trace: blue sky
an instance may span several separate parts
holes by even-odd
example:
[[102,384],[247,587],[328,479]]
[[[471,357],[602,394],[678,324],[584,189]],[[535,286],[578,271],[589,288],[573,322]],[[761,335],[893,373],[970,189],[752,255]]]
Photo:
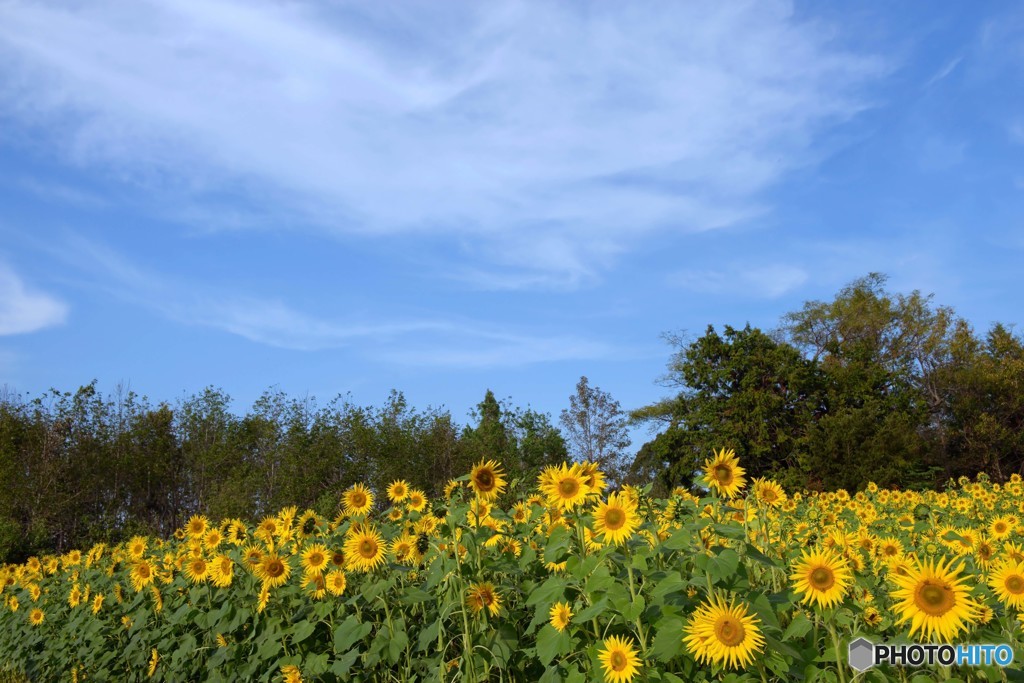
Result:
[[35,395],[51,387],[70,390],[95,378],[104,391],[121,382],[159,402],[219,385],[244,409],[268,386],[325,400],[347,391],[358,404],[380,404],[395,387],[416,406],[445,405],[461,421],[486,390],[557,416],[581,374],[632,409],[667,394],[657,383],[670,353],[660,333],[724,324],[769,326],[807,299],[829,298],[844,284],[873,270],[888,273],[893,289],[930,291],[984,331],[993,321],[1021,323],[1024,264],[1024,11],[1018,3],[839,2],[615,3],[325,3],[252,0],[0,0],[0,384]]

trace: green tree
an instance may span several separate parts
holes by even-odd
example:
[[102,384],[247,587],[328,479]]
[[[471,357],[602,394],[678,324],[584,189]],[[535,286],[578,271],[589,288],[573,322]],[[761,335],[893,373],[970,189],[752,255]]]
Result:
[[804,358],[797,349],[748,325],[740,330],[726,325],[721,335],[710,325],[703,336],[689,343],[678,336],[668,336],[668,341],[678,348],[672,357],[665,383],[680,390],[676,396],[632,412],[633,421],[664,425],[665,431],[642,447],[634,467],[636,471],[661,472],[660,483],[667,488],[690,485],[705,459],[717,448],[733,448],[751,476],[783,476],[797,465],[807,450],[807,428],[823,412],[824,379],[815,362]]
[[626,450],[631,442],[628,432],[628,416],[622,409],[620,403],[608,393],[595,386],[591,388],[587,376],[582,376],[569,400],[569,408],[562,410],[560,418],[573,457],[579,461],[596,462],[606,474],[613,485],[621,483],[626,475],[630,464]]

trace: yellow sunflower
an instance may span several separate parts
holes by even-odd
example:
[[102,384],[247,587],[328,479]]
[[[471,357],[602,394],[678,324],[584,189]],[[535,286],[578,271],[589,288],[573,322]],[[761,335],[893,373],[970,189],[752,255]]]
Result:
[[343,503],[346,514],[357,516],[365,515],[372,509],[373,503],[373,495],[367,487],[360,483],[357,483],[350,487],[343,495]]
[[979,606],[969,595],[969,589],[964,584],[972,580],[971,576],[959,576],[959,570],[953,568],[952,563],[947,564],[944,559],[909,563],[906,575],[892,575],[892,579],[898,588],[891,594],[895,603],[894,608],[900,615],[896,625],[911,621],[910,637],[919,632],[924,639],[930,640],[937,635],[941,641],[952,642],[959,631],[965,631],[975,621]]
[[372,570],[384,562],[386,545],[380,533],[370,526],[364,526],[352,529],[347,536],[344,549],[348,560],[348,564],[352,569],[365,572]]
[[[128,548],[129,556],[131,560],[136,561],[142,558],[147,548],[147,541],[145,537],[139,536],[135,536],[129,541]],[[90,552],[90,559],[92,556],[92,552]]]
[[497,615],[500,611],[501,607],[501,602],[500,595],[497,593],[493,584],[489,582],[473,583],[467,590],[467,595],[466,602],[476,616],[486,609],[493,615]]
[[104,598],[104,594],[97,594],[93,597],[92,606],[92,612],[94,615],[99,613],[102,609]]
[[556,602],[551,608],[549,613],[550,617],[550,623],[554,628],[560,632],[564,630],[568,625],[573,614],[569,604],[566,602]]
[[425,508],[427,504],[427,499],[424,493],[417,489],[410,489],[409,493],[405,502],[408,509],[417,512],[422,512]]
[[38,626],[42,624],[45,620],[45,613],[41,609],[37,608],[33,608],[29,613],[29,621],[32,626]]
[[604,670],[604,679],[609,683],[627,683],[633,680],[639,669],[640,661],[637,651],[634,647],[631,639],[612,636],[603,641],[603,647],[598,656]]
[[140,560],[132,565],[130,573],[130,579],[134,588],[137,592],[154,582],[155,577],[155,573],[151,564],[146,560]]
[[202,515],[193,515],[188,521],[186,527],[186,531],[189,536],[193,538],[200,538],[205,534],[209,524],[208,519]]
[[704,480],[708,487],[729,498],[736,496],[745,485],[745,469],[739,466],[738,460],[733,450],[722,449],[715,453],[715,458],[706,460],[704,464]]
[[331,595],[338,596],[342,595],[347,586],[347,578],[343,570],[336,569],[329,572],[326,576],[326,589]]
[[762,651],[765,643],[759,627],[759,621],[754,615],[748,615],[745,604],[726,603],[723,597],[716,595],[695,612],[685,631],[684,642],[687,648],[699,662],[719,664],[731,668],[742,668],[750,665],[756,652]]
[[470,476],[470,485],[478,497],[486,501],[494,500],[504,491],[506,484],[503,472],[499,463],[493,460],[482,461],[472,468]]
[[159,659],[158,649],[154,648],[151,651],[151,656],[148,664],[148,668],[147,677],[152,678],[156,671],[157,666],[160,658]]
[[185,566],[184,572],[191,582],[197,584],[206,582],[209,577],[209,566],[206,560],[201,557],[193,557]]
[[779,508],[786,502],[786,494],[780,485],[774,481],[760,478],[754,480],[752,490],[755,497],[759,502],[773,509]]
[[791,576],[796,592],[803,594],[802,602],[814,603],[823,608],[828,608],[841,602],[846,591],[853,579],[846,560],[830,550],[818,550],[810,552],[804,551],[799,561],[795,564]]
[[583,471],[583,467],[579,464],[574,464],[570,467],[565,462],[558,466],[553,466],[545,468],[538,477],[538,488],[547,498],[549,504],[560,509],[570,510],[583,503],[589,491]]
[[1003,562],[997,570],[992,573],[989,580],[989,584],[999,600],[1008,607],[1018,610],[1024,610],[1024,562],[1016,562],[1009,560]]
[[308,546],[302,553],[301,565],[307,573],[318,575],[322,574],[329,561],[328,549],[323,544],[313,543]]
[[408,496],[409,486],[407,482],[403,480],[396,480],[390,484],[387,490],[387,494],[390,500],[394,503],[402,502]]
[[283,678],[283,683],[304,683],[301,675],[301,671],[296,665],[285,665],[281,667],[281,674]]
[[630,538],[639,526],[640,520],[636,512],[636,508],[630,499],[617,493],[611,493],[606,502],[601,502],[593,512],[594,524],[594,532],[603,535],[603,543],[621,544]]
[[231,585],[233,578],[233,571],[234,563],[228,555],[221,554],[212,561],[210,569],[210,580],[217,588],[226,588]]
[[276,552],[271,552],[264,555],[255,569],[255,573],[265,586],[272,588],[280,586],[287,582],[291,572],[291,568],[287,558],[279,556]]
[[1010,534],[1013,530],[1013,526],[1007,518],[1003,517],[997,517],[989,524],[989,533],[994,539],[1001,540]]

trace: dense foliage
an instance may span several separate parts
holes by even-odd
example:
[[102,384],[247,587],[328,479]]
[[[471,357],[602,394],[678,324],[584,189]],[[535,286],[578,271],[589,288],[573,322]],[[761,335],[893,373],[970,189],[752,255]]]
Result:
[[997,323],[981,338],[949,308],[936,306],[916,291],[906,296],[885,291],[885,277],[872,274],[845,287],[832,302],[815,301],[784,317],[780,328],[770,333],[751,327],[725,327],[721,334],[711,326],[696,340],[673,335],[668,340],[676,347],[665,383],[680,390],[673,398],[633,411],[633,419],[654,425],[661,432],[640,450],[634,469],[658,482],[662,491],[690,483],[707,451],[724,442],[735,448],[754,475],[769,474],[790,485],[821,490],[861,489],[869,479],[890,487],[935,488],[951,478],[983,472],[1000,482],[1014,473],[1024,474],[1024,339]]
[[[0,569],[0,666],[35,680],[488,681],[634,681],[765,680],[848,681],[854,677],[845,660],[847,643],[859,634],[874,640],[1008,644],[1016,663],[1005,673],[1017,681],[1024,656],[1020,621],[1024,605],[1024,486],[1016,475],[1005,485],[964,479],[942,492],[901,492],[870,485],[859,493],[786,492],[772,480],[748,481],[733,454],[724,451],[702,465],[707,496],[699,498],[682,489],[660,500],[632,487],[608,494],[600,470],[588,463],[546,468],[532,491],[517,491],[494,461],[483,461],[445,489],[446,499],[433,503],[404,480],[379,488],[352,485],[342,496],[339,515],[329,518],[291,507],[258,522],[193,516],[171,539],[138,536],[124,543],[37,557]],[[919,671],[881,666],[856,677],[862,681],[946,679],[965,681],[1005,680],[993,665]]]
[[339,491],[358,481],[376,487],[400,477],[432,496],[439,495],[446,481],[484,456],[501,460],[513,476],[532,477],[544,466],[567,459],[566,443],[546,415],[497,401],[489,390],[471,417],[473,424],[461,428],[444,409],[413,410],[400,393],[393,393],[382,408],[360,407],[341,397],[321,408],[311,399],[292,400],[279,391],[267,391],[244,416],[232,413],[229,395],[213,387],[173,405],[155,405],[127,391],[104,397],[92,383],[71,394],[54,391],[26,402],[17,396],[0,396],[0,560],[20,560],[32,554],[67,551],[71,546],[100,542],[115,543],[136,534],[168,536],[194,513],[219,517],[261,517],[291,504],[333,515]]

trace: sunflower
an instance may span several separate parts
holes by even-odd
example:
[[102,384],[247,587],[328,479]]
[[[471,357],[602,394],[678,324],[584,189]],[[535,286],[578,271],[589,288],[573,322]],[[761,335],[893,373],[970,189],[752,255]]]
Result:
[[894,558],[900,557],[904,554],[904,549],[901,541],[893,537],[886,537],[879,540],[877,551],[879,555],[887,560]]
[[422,512],[425,508],[427,504],[427,499],[424,493],[417,489],[410,489],[409,493],[405,502],[409,510],[417,512]]
[[883,617],[877,608],[868,605],[863,612],[863,619],[866,625],[872,628],[876,628],[883,622]]
[[603,648],[598,655],[604,670],[604,679],[610,683],[627,683],[635,677],[638,671],[640,662],[637,651],[634,647],[631,639],[613,636],[603,641]]
[[301,675],[301,671],[296,665],[285,665],[281,667],[281,674],[283,678],[283,683],[304,683]]
[[964,584],[974,578],[969,576],[959,577],[959,570],[955,569],[943,559],[910,563],[905,576],[893,575],[892,579],[898,588],[891,593],[895,603],[894,608],[900,615],[896,625],[911,621],[910,637],[919,631],[924,639],[930,640],[937,635],[943,642],[952,642],[959,631],[966,631],[975,620],[979,605],[969,596],[969,590]]
[[759,502],[770,508],[776,509],[781,507],[786,499],[786,494],[780,485],[773,481],[759,478],[754,480],[752,490],[755,497]]
[[209,579],[209,566],[206,560],[201,557],[193,557],[186,565],[184,572],[191,582],[195,584],[204,583]]
[[148,665],[148,670],[147,677],[152,678],[156,671],[157,666],[160,658],[159,659],[158,649],[154,648],[151,651],[151,656]]
[[636,513],[636,508],[631,501],[617,493],[611,493],[606,502],[601,502],[596,508],[593,513],[595,533],[602,534],[604,543],[620,544],[629,539],[639,526],[640,520]]
[[345,553],[348,559],[348,565],[355,570],[365,572],[374,569],[385,561],[385,544],[381,535],[373,527],[364,526],[352,530],[348,535],[345,542]]
[[70,608],[77,608],[80,604],[82,600],[82,593],[78,585],[75,584],[69,594],[68,601]]
[[745,485],[745,469],[739,466],[737,457],[732,449],[722,449],[715,453],[715,458],[706,460],[704,464],[705,475],[704,479],[709,488],[716,490],[720,494],[729,498],[736,496]]
[[319,574],[304,572],[301,584],[308,594],[315,600],[322,600],[326,595],[326,581],[323,575]]
[[396,480],[389,485],[387,491],[388,498],[394,503],[402,502],[407,497],[409,489],[408,483],[403,480]]
[[298,518],[297,527],[299,536],[304,539],[314,535],[321,521],[315,511],[308,509]]
[[1013,526],[1007,518],[1003,517],[997,517],[989,524],[989,533],[994,539],[1001,540],[1010,534],[1013,530]]
[[225,554],[221,554],[212,561],[210,571],[210,580],[217,588],[226,588],[231,585],[233,578],[233,571],[234,563],[230,557]]
[[153,597],[154,606],[154,610],[157,614],[161,612],[163,608],[163,598],[157,586],[155,584],[150,586],[150,590]]
[[[139,536],[135,536],[129,541],[128,548],[129,557],[134,561],[141,560],[147,548],[147,541],[145,537]],[[92,559],[94,554],[90,550],[89,558]]]
[[253,570],[258,566],[262,559],[264,554],[264,550],[256,544],[247,544],[242,551],[243,562],[252,570]]
[[401,535],[391,543],[390,550],[396,561],[403,564],[414,565],[418,564],[421,555],[416,550],[417,540],[415,536],[406,533]]
[[342,549],[335,549],[331,551],[330,561],[333,566],[340,569],[346,567],[346,560],[345,551]]
[[550,623],[554,628],[560,632],[564,630],[568,625],[573,614],[569,604],[566,602],[556,602],[551,608],[549,613],[550,617]]
[[685,631],[684,642],[690,652],[701,662],[719,664],[733,668],[747,667],[753,660],[754,653],[762,650],[765,643],[756,617],[748,614],[745,604],[735,604],[732,600],[728,603],[720,596],[715,595],[709,602],[702,605],[693,616]]
[[291,567],[286,557],[281,557],[275,552],[271,552],[264,555],[256,567],[255,571],[258,578],[263,582],[264,586],[271,588],[280,586],[287,582],[291,572]]
[[1024,562],[1016,562],[1009,560],[1003,562],[997,570],[993,572],[989,580],[989,584],[999,600],[1008,607],[1018,610],[1024,610]]
[[130,579],[134,588],[137,592],[154,582],[155,577],[155,573],[151,564],[146,560],[140,560],[132,565],[130,573]]
[[846,590],[853,579],[846,560],[829,549],[809,552],[803,551],[800,559],[796,564],[790,577],[797,592],[803,594],[802,602],[814,603],[823,608],[828,608],[841,602]]
[[372,509],[373,503],[373,494],[367,487],[360,483],[356,483],[347,490],[345,492],[343,496],[343,505],[345,513],[349,515],[358,516],[365,515]]
[[224,539],[223,533],[218,528],[212,528],[203,536],[203,544],[207,549],[214,550],[221,545]]
[[497,593],[493,584],[489,582],[473,583],[467,590],[467,603],[473,611],[475,615],[479,615],[482,611],[487,610],[493,615],[497,615],[501,608],[501,602],[500,595]]
[[583,503],[589,490],[586,485],[582,467],[579,463],[569,467],[565,462],[558,466],[553,466],[545,468],[538,477],[538,488],[547,497],[549,504],[560,509],[571,510],[578,505]]
[[604,473],[599,468],[599,464],[585,460],[582,464],[582,474],[584,478],[584,482],[591,494],[599,495],[604,491],[607,486]]
[[29,613],[29,621],[32,626],[39,626],[44,622],[45,618],[45,613],[41,609],[37,608],[33,608]]
[[504,491],[506,484],[503,472],[499,463],[493,460],[482,461],[472,468],[470,476],[470,485],[478,497],[486,501],[494,500]]
[[258,598],[257,607],[257,613],[262,613],[266,608],[269,602],[270,594],[270,588],[265,581],[262,585]]
[[205,534],[209,524],[208,519],[202,515],[193,515],[188,521],[186,527],[187,535],[193,538],[200,538]]
[[321,575],[329,562],[327,549],[324,545],[317,543],[313,543],[303,550],[301,564],[305,571],[310,574]]
[[93,597],[92,604],[92,612],[94,615],[98,614],[101,610],[103,605],[104,599],[104,594],[97,594]]
[[343,570],[336,569],[327,573],[326,578],[326,589],[331,595],[338,596],[342,595],[347,586],[347,578]]

